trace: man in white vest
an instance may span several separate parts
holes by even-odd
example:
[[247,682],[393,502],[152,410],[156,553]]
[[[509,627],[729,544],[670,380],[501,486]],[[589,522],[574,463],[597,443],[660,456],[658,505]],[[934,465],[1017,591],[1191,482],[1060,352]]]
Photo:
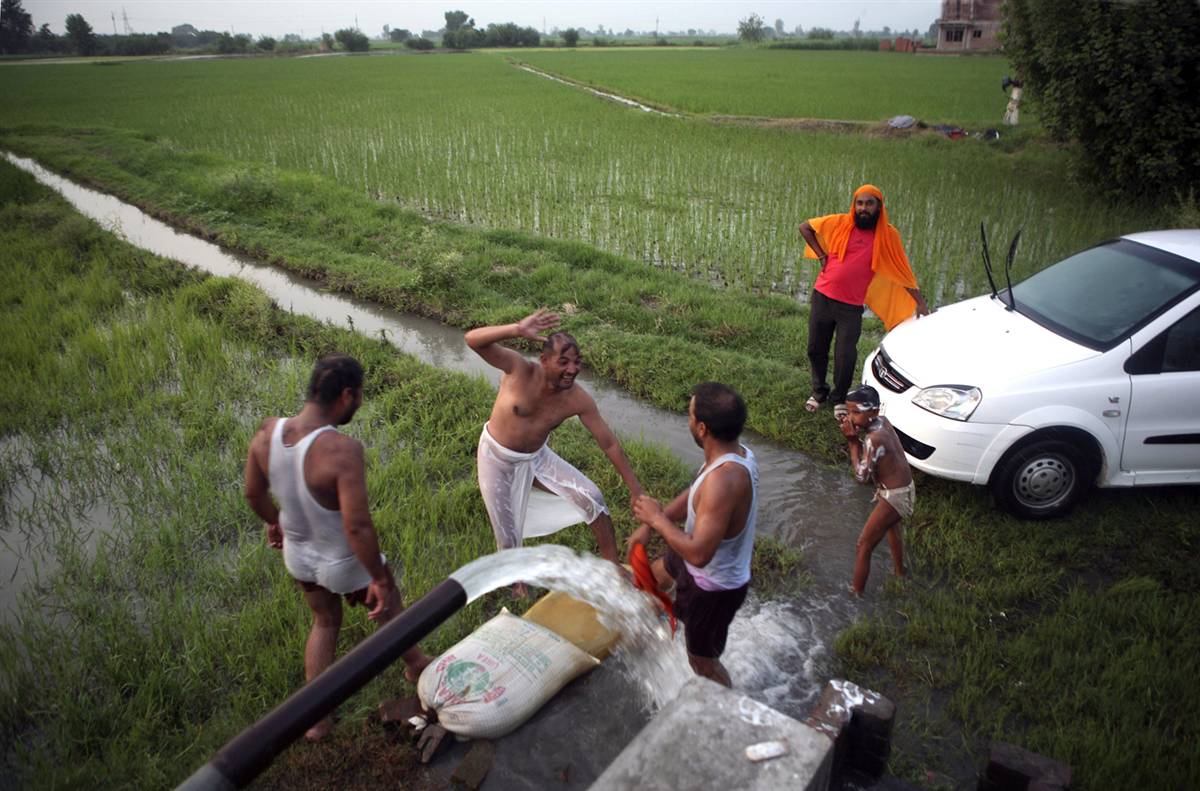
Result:
[[662,591],[675,587],[674,613],[683,622],[689,662],[696,673],[730,687],[730,675],[720,661],[731,621],[747,595],[756,525],[758,470],[753,452],[738,440],[746,419],[746,404],[733,388],[713,381],[695,385],[689,405],[689,428],[696,443],[703,449],[705,461],[693,483],[666,506],[643,494],[634,503],[634,515],[643,525],[629,538],[631,543],[646,543],[652,530],[661,534],[669,549],[665,557],[654,562],[651,568]]
[[[334,427],[347,424],[363,401],[363,370],[359,362],[345,354],[323,357],[313,369],[304,406],[293,418],[266,418],[252,439],[245,468],[244,494],[250,506],[265,522],[268,545],[282,551],[286,569],[297,582],[313,615],[313,623],[306,645],[304,657],[306,679],[309,683],[333,662],[342,619],[342,600],[367,607],[370,619],[382,625],[404,610],[401,592],[380,548],[368,507],[363,446],[359,441],[341,433]],[[405,675],[413,683],[430,660],[416,645],[404,653]],[[321,740],[333,727],[329,716],[305,732],[310,741]]]

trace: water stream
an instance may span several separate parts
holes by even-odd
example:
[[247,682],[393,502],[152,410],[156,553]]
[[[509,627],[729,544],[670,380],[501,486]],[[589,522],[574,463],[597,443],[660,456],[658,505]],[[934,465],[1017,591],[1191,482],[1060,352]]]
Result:
[[[760,466],[759,531],[805,550],[814,584],[797,600],[763,602],[751,598],[734,622],[725,661],[739,687],[788,713],[798,713],[815,698],[824,679],[820,665],[831,639],[859,610],[860,605],[845,594],[853,562],[855,538],[869,511],[869,490],[855,485],[846,471],[819,464],[799,453],[748,432],[742,440],[754,449]],[[486,377],[495,387],[500,375],[466,347],[462,330],[322,290],[317,283],[227,251],[214,244],[180,232],[117,198],[80,186],[41,167],[35,161],[5,152],[6,159],[61,194],[79,211],[139,247],[218,276],[235,277],[254,283],[286,310],[388,340],[400,350],[436,367]],[[697,469],[703,460],[688,431],[686,414],[648,406],[608,383],[584,375],[580,381],[594,397],[604,418],[623,439],[663,444],[688,465]],[[521,570],[522,578],[530,580],[528,568]]]

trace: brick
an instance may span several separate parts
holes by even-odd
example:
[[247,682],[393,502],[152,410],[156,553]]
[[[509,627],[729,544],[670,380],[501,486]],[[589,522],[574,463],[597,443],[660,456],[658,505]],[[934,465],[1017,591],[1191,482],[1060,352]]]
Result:
[[473,742],[471,747],[457,767],[451,777],[451,782],[465,787],[471,791],[477,791],[491,768],[495,753],[495,748],[493,742],[486,740],[478,740]]

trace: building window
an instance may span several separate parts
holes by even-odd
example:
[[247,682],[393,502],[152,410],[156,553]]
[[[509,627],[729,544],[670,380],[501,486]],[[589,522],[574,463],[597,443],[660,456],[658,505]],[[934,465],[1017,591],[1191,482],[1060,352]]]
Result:
[[982,30],[976,28],[973,32],[972,38],[981,38],[982,36]]
[[963,32],[960,28],[955,30],[950,29],[946,30],[945,40],[948,42],[961,42],[963,39]]

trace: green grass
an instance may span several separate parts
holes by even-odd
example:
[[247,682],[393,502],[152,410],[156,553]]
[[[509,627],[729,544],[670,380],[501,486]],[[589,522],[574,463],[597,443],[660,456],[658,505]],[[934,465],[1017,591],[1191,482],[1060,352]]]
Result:
[[513,55],[519,60],[549,71],[658,106],[703,115],[732,115],[879,121],[901,114],[909,114],[929,123],[950,123],[973,127],[999,127],[1007,100],[999,89],[1001,77],[1011,70],[1003,57],[935,58],[885,52],[800,51],[744,48],[612,52],[602,49],[535,51]]
[[[383,343],[285,314],[254,288],[231,280],[208,278],[136,250],[80,217],[26,175],[0,163],[0,270],[4,278],[5,343],[0,349],[0,396],[8,402],[0,428],[5,445],[3,532],[6,541],[25,531],[40,538],[56,560],[37,588],[23,595],[20,622],[0,626],[0,725],[6,774],[26,788],[174,786],[229,738],[303,683],[301,657],[309,617],[277,554],[266,547],[260,525],[241,498],[241,470],[250,436],[263,416],[297,411],[312,359],[336,349],[356,355],[368,371],[366,402],[348,429],[368,447],[368,489],[382,548],[404,571],[406,597],[419,596],[459,566],[493,550],[494,544],[474,479],[474,446],[495,394],[484,381],[423,366]],[[619,533],[633,526],[616,474],[583,428],[574,422],[555,432],[554,445],[609,492]],[[634,443],[626,448],[642,479],[661,497],[687,484],[687,473],[668,452]],[[461,613],[424,643],[429,651],[443,650],[510,601],[492,596]],[[354,720],[405,685],[394,667],[342,709]],[[62,517],[102,503],[114,513],[111,531],[84,541]],[[788,589],[796,561],[792,552],[768,548],[758,572]],[[50,481],[38,487],[39,509],[18,509],[12,496],[40,474]],[[370,632],[360,610],[347,617],[343,649]],[[592,547],[588,530],[571,530],[555,537],[582,550]]]
[[912,579],[888,582],[881,614],[860,620],[840,635],[835,648],[847,676],[896,700],[899,725],[891,765],[894,772],[924,785],[929,770],[944,775],[956,754],[962,767],[983,767],[990,739],[1012,742],[1070,764],[1078,788],[1194,788],[1200,781],[1200,757],[1191,747],[1200,736],[1197,687],[1192,681],[1200,670],[1200,578],[1194,562],[1200,536],[1194,513],[1200,501],[1194,488],[1098,491],[1075,515],[1051,522],[1030,524],[995,512],[958,485],[922,477],[918,484],[927,507],[910,526],[905,538]]
[[[923,287],[939,304],[986,288],[979,260],[978,226],[984,218],[1000,240],[1025,227],[1018,272],[1029,272],[1084,247],[1122,233],[1180,223],[1171,199],[1152,207],[1114,206],[1099,202],[1088,187],[1071,182],[1069,152],[1020,136],[993,145],[974,140],[951,141],[935,135],[908,139],[716,125],[703,121],[656,117],[621,107],[514,67],[498,52],[422,57],[224,60],[220,61],[132,63],[106,68],[43,66],[8,70],[0,86],[4,123],[49,123],[80,127],[113,126],[152,135],[178,151],[196,151],[323,176],[357,192],[434,217],[580,242],[740,291],[807,294],[816,266],[803,260],[797,225],[805,218],[849,209],[851,192],[866,181],[880,185]],[[779,64],[818,55],[872,59],[874,53],[702,52],[700,58],[779,58]],[[625,51],[614,57],[685,56],[691,54]],[[567,56],[606,62],[611,52]],[[975,60],[951,59],[969,70]]]

